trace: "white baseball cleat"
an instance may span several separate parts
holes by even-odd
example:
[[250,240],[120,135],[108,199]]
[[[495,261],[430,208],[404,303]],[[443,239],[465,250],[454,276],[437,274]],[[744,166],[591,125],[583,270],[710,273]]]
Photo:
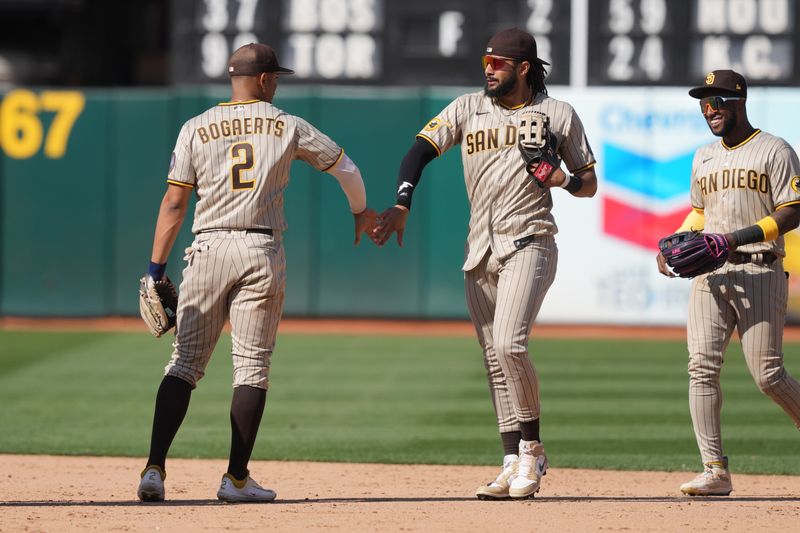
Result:
[[141,480],[137,492],[137,497],[144,502],[156,502],[163,501],[165,497],[164,481],[166,474],[158,465],[149,465],[141,472]]
[[236,480],[232,475],[225,473],[222,478],[221,484],[217,494],[218,499],[229,503],[244,502],[260,502],[264,503],[271,502],[276,498],[276,492],[270,489],[263,488],[248,475],[244,480]]
[[546,473],[548,462],[545,454],[543,445],[538,441],[524,441],[520,441],[518,470],[517,474],[511,482],[509,489],[509,497],[518,499],[531,498],[540,490],[541,479]]
[[709,462],[704,464],[704,472],[700,474],[691,481],[683,484],[680,488],[681,492],[687,495],[696,496],[726,496],[730,494],[732,490],[732,483],[730,474],[728,470],[728,461],[726,456],[722,461]]
[[518,468],[518,457],[515,453],[504,456],[503,468],[501,472],[495,480],[487,485],[481,486],[476,490],[476,495],[478,499],[485,500],[491,500],[508,499],[510,483],[516,475]]

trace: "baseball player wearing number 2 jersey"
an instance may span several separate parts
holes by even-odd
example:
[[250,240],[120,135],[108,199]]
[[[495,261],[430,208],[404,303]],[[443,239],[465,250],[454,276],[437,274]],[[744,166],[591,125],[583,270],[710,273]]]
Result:
[[[691,495],[728,495],[732,490],[727,458],[723,453],[720,422],[721,403],[720,374],[724,353],[734,329],[738,331],[747,365],[760,390],[781,407],[800,428],[800,384],[785,371],[783,362],[782,339],[787,302],[787,277],[783,268],[784,247],[783,234],[797,227],[800,220],[800,165],[797,154],[786,141],[751,126],[746,113],[747,84],[744,78],[732,70],[719,70],[708,74],[704,84],[689,91],[692,97],[700,99],[701,111],[712,133],[722,139],[697,150],[693,161],[691,191],[692,210],[679,230],[715,233],[726,240],[730,250],[727,261],[717,270],[694,277],[691,289],[687,332],[689,357],[689,401],[694,430],[704,466],[704,472],[680,487],[683,493]],[[656,260],[663,275],[674,276],[667,266],[663,255],[659,253]]]
[[336,178],[345,193],[355,220],[355,244],[364,231],[373,229],[376,213],[367,207],[364,184],[358,168],[331,139],[304,120],[272,106],[278,74],[293,72],[280,66],[272,47],[251,43],[236,50],[229,61],[232,91],[231,101],[220,104],[187,121],[180,131],[168,174],[168,185],[158,216],[148,277],[156,281],[164,277],[165,263],[180,228],[193,189],[198,194],[192,230],[196,237],[186,252],[186,264],[180,289],[174,350],[157,394],[149,458],[136,495],[143,501],[164,500],[165,459],[171,443],[187,411],[192,389],[202,376],[226,320],[230,319],[232,329],[233,393],[230,415],[232,435],[229,465],[216,496],[222,501],[270,502],[277,496],[274,491],[260,487],[250,476],[247,467],[265,404],[270,362],[284,299],[285,267],[282,233],[286,228],[282,203],[292,160],[300,159]]
[[[395,231],[400,245],[414,192],[425,164],[448,149],[460,144],[470,210],[464,274],[467,303],[483,351],[491,394],[505,455],[501,472],[490,484],[477,488],[476,496],[481,499],[530,498],[537,492],[548,464],[539,433],[540,408],[538,378],[528,353],[529,334],[545,295],[555,276],[558,251],[553,237],[557,230],[551,211],[553,203],[551,188],[562,187],[575,196],[592,197],[596,190],[595,160],[580,120],[570,104],[548,97],[544,83],[544,62],[538,58],[534,37],[516,27],[499,32],[490,39],[483,59],[486,90],[458,97],[424,127],[400,166],[396,204],[380,215],[372,239],[382,246]],[[561,157],[574,176],[568,177],[559,167]]]

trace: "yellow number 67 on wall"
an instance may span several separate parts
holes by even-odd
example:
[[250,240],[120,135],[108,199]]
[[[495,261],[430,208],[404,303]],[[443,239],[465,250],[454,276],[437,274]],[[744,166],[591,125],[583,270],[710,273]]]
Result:
[[[5,94],[0,105],[0,142],[6,155],[15,159],[26,159],[35,155],[40,149],[44,138],[44,156],[55,160],[64,156],[72,127],[85,106],[85,96],[79,91],[44,91],[38,94],[26,89],[17,89]],[[46,136],[39,112],[55,112]]]

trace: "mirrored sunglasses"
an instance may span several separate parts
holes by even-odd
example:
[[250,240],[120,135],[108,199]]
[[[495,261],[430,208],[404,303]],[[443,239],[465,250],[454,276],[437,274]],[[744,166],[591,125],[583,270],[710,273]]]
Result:
[[491,65],[493,70],[501,70],[507,65],[514,66],[514,60],[498,57],[496,56],[484,55],[482,59],[483,69],[485,70],[488,65]]
[[725,103],[729,101],[744,100],[744,97],[724,96],[711,96],[700,99],[700,104],[701,110],[704,114],[709,107],[712,111],[718,111]]

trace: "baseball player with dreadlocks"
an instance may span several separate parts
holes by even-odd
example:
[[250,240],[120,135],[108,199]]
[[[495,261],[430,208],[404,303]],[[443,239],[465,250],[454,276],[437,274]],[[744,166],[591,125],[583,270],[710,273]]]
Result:
[[[548,97],[544,82],[546,62],[538,58],[534,36],[515,27],[498,33],[489,40],[483,60],[486,83],[484,90],[459,96],[421,130],[400,166],[396,204],[381,214],[371,237],[379,245],[384,245],[394,232],[400,245],[413,197],[424,166],[450,148],[460,144],[470,210],[470,220],[463,268],[468,309],[482,347],[491,394],[505,455],[502,470],[494,481],[477,489],[476,496],[481,499],[531,498],[538,491],[548,463],[539,432],[540,404],[537,374],[527,352],[531,329],[545,295],[555,277],[558,252],[554,238],[557,228],[552,215],[552,188],[563,188],[573,196],[590,197],[596,193],[595,160],[580,120],[570,104]],[[572,176],[559,169],[562,157]]]

